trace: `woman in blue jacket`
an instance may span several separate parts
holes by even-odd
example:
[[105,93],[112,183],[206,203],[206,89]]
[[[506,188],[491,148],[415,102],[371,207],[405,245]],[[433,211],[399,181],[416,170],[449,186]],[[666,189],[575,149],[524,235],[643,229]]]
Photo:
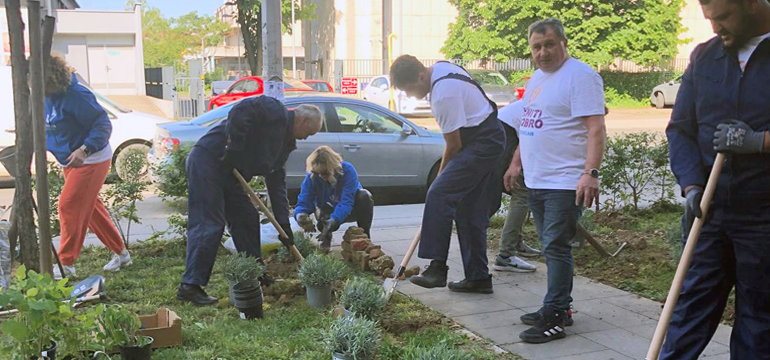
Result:
[[320,146],[307,159],[307,175],[303,182],[294,215],[299,225],[309,232],[313,231],[313,223],[310,214],[315,214],[318,221],[317,227],[321,234],[319,238],[319,245],[322,250],[329,250],[332,238],[332,232],[336,231],[342,223],[355,221],[369,236],[373,217],[373,202],[371,193],[361,186],[355,168],[348,161],[343,161],[341,156],[328,146]]
[[112,129],[112,125],[105,110],[99,105],[93,93],[79,83],[63,58],[52,57],[46,67],[45,102],[46,124],[46,147],[55,157],[63,168],[65,181],[59,200],[59,215],[61,231],[61,241],[58,254],[65,273],[60,275],[58,267],[54,267],[54,276],[58,278],[62,276],[76,275],[74,264],[80,253],[88,228],[92,231],[106,247],[114,253],[113,258],[103,269],[107,271],[116,271],[132,262],[129,254],[118,231],[113,223],[105,206],[99,199],[98,195],[108,173],[113,153],[109,143]]

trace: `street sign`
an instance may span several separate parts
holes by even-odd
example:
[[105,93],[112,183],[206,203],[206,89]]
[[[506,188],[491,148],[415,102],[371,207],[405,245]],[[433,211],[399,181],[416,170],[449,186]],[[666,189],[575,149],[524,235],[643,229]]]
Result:
[[341,91],[342,94],[357,95],[358,93],[358,78],[343,78],[342,80]]

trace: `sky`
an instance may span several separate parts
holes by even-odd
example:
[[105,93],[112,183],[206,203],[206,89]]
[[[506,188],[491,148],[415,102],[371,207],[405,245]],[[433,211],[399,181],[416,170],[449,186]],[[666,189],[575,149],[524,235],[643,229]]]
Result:
[[[196,10],[199,14],[214,15],[216,9],[225,2],[221,0],[148,0],[147,5],[154,7],[159,8],[162,14],[167,17],[178,17]],[[94,10],[125,10],[126,0],[77,0],[81,9]]]

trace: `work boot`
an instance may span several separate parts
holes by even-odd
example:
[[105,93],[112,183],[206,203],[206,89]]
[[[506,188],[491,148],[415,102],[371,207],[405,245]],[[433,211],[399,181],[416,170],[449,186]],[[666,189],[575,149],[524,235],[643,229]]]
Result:
[[567,312],[549,307],[544,307],[539,320],[534,326],[520,333],[519,337],[525,342],[530,343],[539,344],[566,337],[565,328],[565,320],[567,316]]
[[522,257],[526,257],[530,258],[540,256],[542,253],[538,250],[531,247],[523,241],[521,241],[515,248],[518,255]]
[[187,301],[199,306],[210,305],[218,301],[218,298],[210,296],[198,285],[189,284],[181,283],[178,289],[177,298],[183,301]]
[[476,280],[469,280],[465,279],[461,281],[457,282],[450,282],[448,285],[449,291],[469,293],[492,294],[493,292],[492,277],[490,274],[486,279]]
[[410,281],[414,284],[426,288],[446,287],[447,283],[447,273],[449,268],[446,265],[445,261],[436,260],[432,260],[430,264],[422,274],[410,278]]
[[[521,316],[520,319],[524,324],[529,325],[536,325],[542,316],[542,314],[546,307],[543,307],[536,312],[526,314]],[[566,316],[564,320],[564,326],[571,326],[575,323],[572,317],[572,309],[566,310]]]

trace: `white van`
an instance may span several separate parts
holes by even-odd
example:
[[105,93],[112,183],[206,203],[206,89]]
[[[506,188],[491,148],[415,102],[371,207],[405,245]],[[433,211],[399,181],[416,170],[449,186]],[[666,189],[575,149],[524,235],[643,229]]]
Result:
[[[162,123],[169,122],[170,120],[155,116],[122,108],[118,105],[91,89],[86,82],[79,77],[79,82],[93,92],[99,104],[104,108],[112,122],[112,134],[110,138],[110,144],[114,152],[113,159],[113,171],[115,163],[121,159],[121,153],[125,154],[124,150],[132,148],[147,152],[151,149],[156,125]],[[0,66],[0,150],[15,144],[15,116],[13,102],[13,94],[11,72],[11,66]],[[0,165],[0,177],[9,175],[5,168]],[[54,161],[53,157],[49,152],[49,160]]]

